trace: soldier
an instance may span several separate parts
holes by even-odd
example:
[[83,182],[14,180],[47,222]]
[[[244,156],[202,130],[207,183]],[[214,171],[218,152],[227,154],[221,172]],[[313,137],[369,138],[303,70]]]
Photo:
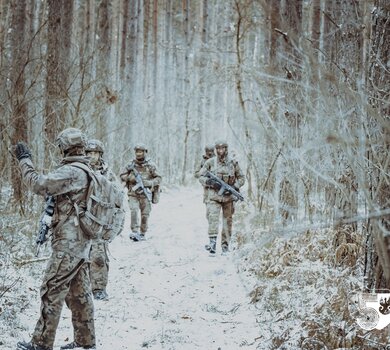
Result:
[[18,143],[15,148],[15,154],[18,160],[24,180],[34,193],[44,196],[50,195],[54,196],[55,205],[52,228],[52,253],[48,263],[41,287],[41,312],[30,342],[18,342],[17,350],[52,350],[62,308],[65,301],[72,313],[72,322],[74,330],[74,341],[60,348],[63,349],[95,349],[94,309],[89,274],[89,267],[88,260],[92,242],[84,236],[77,224],[77,217],[72,203],[79,201],[84,197],[88,186],[88,177],[86,172],[69,164],[76,161],[88,164],[89,160],[85,155],[86,140],[84,135],[79,129],[69,128],[60,133],[56,141],[62,153],[63,158],[57,169],[45,175],[38,174],[31,160],[31,154],[29,148],[23,143]]
[[[108,282],[109,260],[108,255],[108,243],[104,241],[93,240],[90,255],[91,264],[90,267],[90,277],[93,295],[96,300],[104,300],[108,299],[108,295],[106,291],[106,287]],[[94,171],[100,172],[104,176],[110,181],[116,183],[120,186],[118,179],[104,161],[102,157],[104,153],[104,146],[102,142],[98,140],[92,139],[87,142],[86,150],[86,154],[90,159],[90,164]]]
[[[141,144],[137,144],[134,148],[135,154],[135,159],[121,173],[120,177],[128,189],[128,197],[131,214],[131,232],[129,236],[134,242],[144,240],[148,227],[148,220],[151,210],[152,195],[157,195],[159,190],[159,186],[161,182],[161,177],[158,173],[155,164],[148,159],[146,159],[147,149],[145,145]],[[141,223],[139,219],[139,211],[141,218]],[[153,201],[155,204],[157,201]]]
[[198,178],[200,177],[200,171],[207,160],[215,156],[214,147],[214,145],[210,145],[210,144],[205,146],[205,153],[202,157],[202,159],[194,174],[195,178],[199,179]]
[[[215,156],[215,149],[214,145],[210,145],[210,144],[205,146],[205,153],[202,157],[202,159],[199,165],[194,174],[195,178],[199,179],[200,175],[200,172],[203,166],[207,160]],[[203,203],[206,203],[207,195],[207,190],[208,189],[204,188],[203,199]],[[208,218],[208,210],[207,212],[208,207],[206,204],[206,218]]]
[[218,141],[215,145],[217,156],[207,160],[201,170],[199,179],[206,191],[206,198],[207,214],[209,226],[208,230],[209,240],[209,244],[205,247],[212,254],[216,254],[216,242],[218,234],[219,218],[220,212],[222,209],[223,223],[221,239],[221,244],[222,252],[225,253],[229,251],[229,245],[232,232],[232,218],[234,211],[234,197],[229,193],[218,195],[218,188],[213,180],[208,178],[205,174],[209,171],[237,190],[244,185],[245,179],[237,161],[228,156],[228,146],[226,141]]

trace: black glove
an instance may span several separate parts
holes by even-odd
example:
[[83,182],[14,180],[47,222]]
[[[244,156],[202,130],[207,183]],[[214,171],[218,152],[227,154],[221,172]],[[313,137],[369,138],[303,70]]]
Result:
[[211,178],[207,179],[205,183],[206,185],[207,186],[214,189],[215,190],[219,190],[220,186],[218,182],[215,180]]
[[207,186],[212,187],[214,185],[215,181],[213,179],[209,178],[208,178],[205,183]]
[[136,178],[133,172],[131,172],[127,177],[127,182],[128,182],[133,185],[136,183]]
[[29,149],[25,143],[23,142],[19,142],[16,144],[15,151],[15,155],[19,162],[22,159],[26,158],[30,158],[31,160],[31,153]]

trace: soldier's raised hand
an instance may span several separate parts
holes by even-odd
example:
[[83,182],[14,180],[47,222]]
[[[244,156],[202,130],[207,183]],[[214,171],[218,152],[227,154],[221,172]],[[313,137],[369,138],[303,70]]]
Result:
[[31,160],[32,156],[31,153],[27,145],[23,142],[18,142],[15,147],[14,149],[15,155],[19,162],[22,159],[26,158],[30,158]]

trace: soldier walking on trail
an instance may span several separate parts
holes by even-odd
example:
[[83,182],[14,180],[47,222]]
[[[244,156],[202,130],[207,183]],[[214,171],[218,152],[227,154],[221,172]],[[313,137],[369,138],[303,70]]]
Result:
[[218,234],[219,218],[221,210],[223,216],[221,242],[222,252],[225,253],[229,251],[229,245],[232,232],[232,218],[234,211],[234,202],[235,198],[229,193],[218,194],[219,188],[213,180],[206,176],[207,171],[213,174],[223,181],[237,190],[244,185],[245,179],[237,161],[228,156],[228,145],[226,141],[218,141],[215,145],[217,156],[207,160],[201,170],[199,180],[206,190],[206,197],[207,215],[209,227],[208,228],[209,244],[205,247],[212,254],[216,254],[216,243]]
[[89,254],[91,247],[91,240],[86,238],[79,228],[73,203],[81,200],[85,194],[88,186],[88,177],[86,172],[71,165],[73,162],[90,163],[85,155],[86,140],[84,135],[79,129],[69,128],[60,133],[56,141],[63,155],[63,158],[57,169],[45,175],[38,174],[31,160],[31,152],[25,144],[20,142],[15,146],[15,154],[20,166],[23,178],[32,191],[39,195],[45,196],[49,195],[54,196],[55,204],[52,226],[52,235],[51,239],[52,253],[47,265],[40,292],[41,298],[40,316],[30,342],[18,341],[17,350],[52,350],[56,332],[64,302],[71,309],[74,332],[74,342],[61,347],[61,349],[95,349],[94,309],[89,274]]
[[135,159],[121,172],[120,179],[125,183],[128,190],[128,197],[131,214],[131,232],[129,236],[134,242],[144,240],[148,227],[148,220],[151,210],[151,203],[158,203],[159,186],[162,178],[158,173],[156,166],[151,160],[146,158],[147,150],[146,146],[142,144],[138,144],[134,147],[135,155]]
[[[106,287],[108,283],[109,262],[108,253],[108,241],[93,240],[90,255],[91,264],[90,265],[90,277],[93,295],[96,300],[104,300],[108,299],[108,295],[106,291]],[[87,142],[86,150],[86,154],[90,159],[90,164],[93,170],[98,172],[107,178],[111,182],[117,183],[120,186],[118,179],[102,158],[104,153],[104,146],[102,142],[96,139],[92,139]]]

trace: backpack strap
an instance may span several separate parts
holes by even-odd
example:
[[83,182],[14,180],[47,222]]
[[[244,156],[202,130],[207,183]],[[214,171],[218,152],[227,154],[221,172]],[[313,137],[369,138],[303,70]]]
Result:
[[[86,192],[84,198],[84,202],[85,200],[86,204],[90,197],[92,191],[91,180],[93,180],[93,176],[91,173],[91,171],[88,166],[80,162],[75,162],[71,163],[65,164],[70,166],[74,166],[83,170],[87,173],[88,177],[88,188]],[[77,218],[79,218],[80,207],[79,206],[77,202],[74,202],[68,197],[69,202],[72,204],[72,207],[68,212],[65,217],[60,220],[53,229],[53,232],[58,232],[58,231],[73,212],[75,209]]]
[[71,202],[72,206],[70,209],[62,219],[56,223],[52,230],[53,234],[59,231],[59,230],[65,222],[70,216],[75,209],[73,202],[68,198],[69,202]]
[[87,173],[89,178],[91,178],[93,177],[92,172],[93,172],[91,168],[85,164],[80,162],[73,162],[66,165],[68,165],[73,166],[79,168],[83,170]]
[[76,167],[83,170],[87,175],[88,179],[88,186],[83,199],[79,203],[75,202],[72,203],[74,208],[76,212],[76,215],[79,221],[80,212],[80,208],[79,204],[84,201],[86,206],[87,205],[90,199],[92,192],[93,187],[92,184],[93,181],[96,181],[93,172],[86,164],[79,162],[72,162],[74,163],[69,163],[68,165]]
[[76,167],[83,170],[87,173],[88,177],[88,189],[84,198],[85,201],[87,202],[91,196],[92,190],[91,182],[96,180],[92,170],[85,164],[80,162],[74,162],[69,164],[68,165]]

